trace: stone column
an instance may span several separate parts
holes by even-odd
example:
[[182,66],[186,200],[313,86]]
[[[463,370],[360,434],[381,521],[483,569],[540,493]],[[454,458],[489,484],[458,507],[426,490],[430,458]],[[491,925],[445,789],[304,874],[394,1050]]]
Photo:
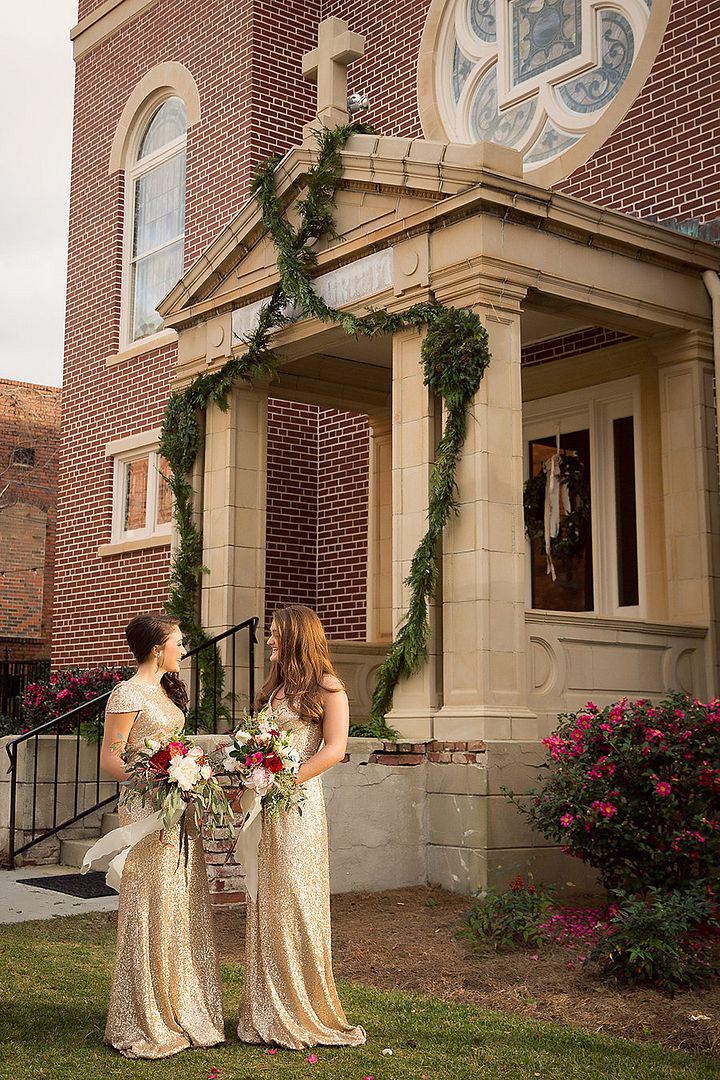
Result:
[[[392,428],[392,617],[394,631],[407,611],[410,590],[404,583],[409,573],[411,561],[420,540],[426,531],[430,472],[436,445],[435,403],[424,384],[420,352],[423,335],[414,330],[398,333],[393,340]],[[393,707],[387,718],[389,724],[398,730],[403,737],[413,740],[430,739],[433,734],[433,717],[439,703],[438,671],[441,648],[438,631],[437,597],[430,609],[431,638],[428,662],[410,678],[401,678],[395,689]]]
[[[212,404],[207,410],[203,516],[203,560],[210,573],[202,577],[202,623],[208,634],[217,634],[257,614],[261,619],[258,649],[255,656],[256,680],[262,676],[264,651],[262,646],[265,581],[265,546],[267,394],[264,390],[235,388],[230,395],[229,408],[225,413]],[[238,686],[246,687],[246,655],[235,657]],[[229,648],[222,657],[227,669],[230,662]]]
[[720,608],[720,574],[719,559],[720,523],[713,378],[712,348],[709,335],[689,334],[680,340],[675,339],[659,352],[659,375],[666,568],[668,584],[668,616],[670,621],[707,626],[706,653],[707,671],[689,673],[697,696],[715,696],[720,690],[718,674],[718,612]]
[[526,706],[525,613],[526,587],[526,554],[523,524],[523,453],[521,373],[520,298],[506,295],[487,306],[475,305],[487,328],[492,358],[469,415],[467,437],[457,472],[459,514],[451,519],[443,539],[443,706],[435,718],[436,739],[530,740],[537,737],[537,718]]
[[391,415],[387,412],[369,414],[370,436],[369,459],[368,542],[367,601],[367,641],[372,642],[390,642],[393,635],[392,540],[392,456]]

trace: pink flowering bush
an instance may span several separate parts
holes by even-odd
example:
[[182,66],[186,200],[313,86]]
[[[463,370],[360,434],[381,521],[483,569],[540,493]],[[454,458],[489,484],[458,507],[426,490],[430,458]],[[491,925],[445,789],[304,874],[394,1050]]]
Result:
[[[63,714],[110,691],[119,682],[130,678],[136,669],[129,667],[112,668],[103,665],[89,669],[69,668],[50,675],[47,680],[29,685],[23,699],[23,728],[30,729]],[[87,709],[87,715],[80,714],[81,722],[86,724],[93,721],[97,714],[97,708]],[[74,718],[61,728],[61,733],[74,733],[78,722]],[[92,735],[92,731],[83,728],[83,734]]]
[[533,792],[530,808],[519,806],[528,814],[531,824],[548,839],[559,842],[565,851],[596,868],[609,892],[641,893],[651,887],[678,888],[692,882],[714,881],[720,861],[720,700],[704,704],[686,695],[674,694],[656,706],[645,700],[623,701],[600,709],[591,703],[577,713],[560,716],[557,730],[544,742],[548,752],[550,772],[542,786]]

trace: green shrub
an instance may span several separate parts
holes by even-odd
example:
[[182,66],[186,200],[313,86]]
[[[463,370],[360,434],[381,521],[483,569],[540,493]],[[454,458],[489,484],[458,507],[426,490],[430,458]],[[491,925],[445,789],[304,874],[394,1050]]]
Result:
[[462,935],[470,940],[480,952],[496,951],[520,944],[536,946],[542,943],[545,936],[539,925],[546,920],[550,906],[549,890],[524,881],[518,874],[511,883],[507,892],[499,893],[494,890],[487,890],[468,913]]
[[696,885],[687,890],[669,893],[652,887],[644,898],[619,895],[606,931],[600,938],[589,958],[601,966],[604,976],[615,985],[649,984],[671,992],[704,981],[713,974],[713,965],[709,957],[709,931],[717,927],[717,905],[705,886]]
[[538,831],[596,869],[609,892],[641,893],[649,886],[668,890],[685,886],[689,881],[713,881],[720,863],[720,700],[704,704],[686,695],[674,694],[660,704],[626,699],[601,709],[590,703],[578,713],[560,716],[557,730],[545,741],[550,771],[542,786],[529,794],[533,797],[529,808],[510,795]]

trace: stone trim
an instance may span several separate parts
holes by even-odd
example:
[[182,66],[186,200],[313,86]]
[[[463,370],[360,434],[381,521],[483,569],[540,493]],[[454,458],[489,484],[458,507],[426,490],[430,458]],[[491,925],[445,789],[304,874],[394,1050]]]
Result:
[[200,119],[201,112],[199,91],[192,74],[184,65],[176,62],[165,62],[153,68],[137,83],[129,97],[120,117],[112,142],[108,172],[110,176],[125,168],[129,145],[136,127],[139,113],[153,97],[161,97],[162,92],[170,91],[181,99],[185,105],[188,129]]
[[[381,749],[376,749],[369,755],[369,763],[391,766],[413,766],[422,764],[427,761],[439,764],[476,764],[485,762],[487,746],[483,740],[432,740],[416,742],[401,742],[383,741]],[[350,760],[350,755],[345,755],[344,762]]]
[[103,42],[113,35],[123,26],[157,4],[159,0],[105,0],[70,31],[70,38],[73,43],[73,59],[77,63]]
[[105,358],[105,367],[112,367],[165,346],[177,343],[178,335],[176,331],[168,328],[138,340],[120,351]]
[[169,533],[113,543],[99,544],[97,555],[101,558],[132,552],[160,547],[170,547],[172,542],[172,535]]

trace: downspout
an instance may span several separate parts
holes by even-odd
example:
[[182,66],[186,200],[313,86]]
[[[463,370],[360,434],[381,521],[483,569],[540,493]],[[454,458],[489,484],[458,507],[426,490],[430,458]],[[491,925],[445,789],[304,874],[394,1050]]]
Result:
[[[713,345],[715,384],[715,398],[716,430],[720,432],[720,417],[718,413],[718,405],[720,398],[720,278],[716,271],[707,270],[702,273],[703,281],[711,299],[713,336]],[[714,695],[720,694],[720,684],[710,688]],[[718,457],[718,468],[720,477],[720,436],[717,449]],[[718,677],[718,669],[716,660],[716,680]]]

